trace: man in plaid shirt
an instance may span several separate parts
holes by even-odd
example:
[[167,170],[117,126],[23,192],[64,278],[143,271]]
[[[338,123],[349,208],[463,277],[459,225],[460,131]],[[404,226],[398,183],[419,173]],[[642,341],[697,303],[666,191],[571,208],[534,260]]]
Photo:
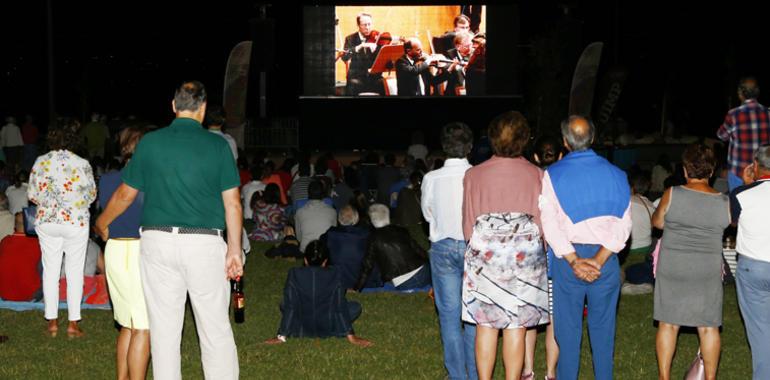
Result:
[[721,140],[729,142],[728,159],[728,166],[730,170],[728,174],[729,191],[743,184],[742,171],[752,162],[754,152],[762,145],[770,142],[770,111],[756,100],[759,96],[760,90],[756,79],[752,77],[745,77],[739,82],[738,91],[738,96],[742,103],[739,107],[731,109],[727,114],[724,122],[717,131],[717,135]]

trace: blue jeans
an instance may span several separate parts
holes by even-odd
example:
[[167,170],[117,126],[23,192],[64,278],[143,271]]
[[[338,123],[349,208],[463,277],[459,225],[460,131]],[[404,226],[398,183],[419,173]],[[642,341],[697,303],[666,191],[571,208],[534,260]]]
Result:
[[430,261],[436,307],[438,311],[440,326],[440,332],[443,344],[445,366],[451,379],[477,379],[477,373],[475,359],[475,345],[476,325],[463,323],[461,318],[462,306],[462,286],[464,267],[465,242],[452,239],[444,239],[431,244],[430,253]]
[[426,263],[421,269],[410,278],[404,282],[394,288],[398,290],[406,290],[419,288],[423,288],[431,284],[431,275],[430,266]]
[[731,171],[728,171],[728,187],[730,192],[737,187],[741,186],[744,184],[743,179],[736,175]]
[[743,316],[748,340],[751,348],[754,380],[765,379],[770,379],[770,262],[757,260],[741,255],[738,261],[736,279],[738,299],[741,312]]

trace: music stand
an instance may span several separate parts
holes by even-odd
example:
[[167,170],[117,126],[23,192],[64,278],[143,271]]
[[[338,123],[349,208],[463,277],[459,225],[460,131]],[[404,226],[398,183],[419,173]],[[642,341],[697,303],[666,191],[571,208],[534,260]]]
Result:
[[377,74],[390,71],[395,70],[395,62],[404,54],[403,45],[385,45],[387,46],[382,46],[372,66],[369,70],[369,74]]

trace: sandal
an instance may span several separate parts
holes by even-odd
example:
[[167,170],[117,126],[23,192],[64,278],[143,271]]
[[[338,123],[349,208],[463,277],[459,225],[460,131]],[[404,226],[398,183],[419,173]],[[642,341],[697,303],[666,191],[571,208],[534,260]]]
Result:
[[48,326],[46,332],[51,338],[56,337],[58,333],[58,321],[59,320],[56,319],[52,320],[48,320]]
[[69,338],[79,338],[84,336],[85,335],[83,331],[79,328],[78,322],[72,321],[71,321],[67,329],[67,334]]

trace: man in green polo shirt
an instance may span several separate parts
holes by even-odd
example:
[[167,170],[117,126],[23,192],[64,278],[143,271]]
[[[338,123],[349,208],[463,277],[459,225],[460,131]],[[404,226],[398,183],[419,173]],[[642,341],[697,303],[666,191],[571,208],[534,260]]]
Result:
[[[123,181],[94,226],[105,242],[109,235],[108,225],[129,206],[140,191],[144,193],[141,240],[141,274],[149,319],[154,377],[158,379],[181,379],[181,363],[180,343],[188,292],[194,312],[200,342],[203,371],[206,379],[237,379],[239,373],[237,353],[228,316],[229,295],[229,280],[242,276],[241,246],[242,214],[239,191],[240,179],[229,146],[225,140],[203,129],[201,125],[206,109],[206,93],[202,82],[192,81],[184,83],[177,89],[172,106],[177,118],[167,127],[145,135],[139,143],[122,177]],[[224,229],[227,234],[227,244],[222,240]]]

